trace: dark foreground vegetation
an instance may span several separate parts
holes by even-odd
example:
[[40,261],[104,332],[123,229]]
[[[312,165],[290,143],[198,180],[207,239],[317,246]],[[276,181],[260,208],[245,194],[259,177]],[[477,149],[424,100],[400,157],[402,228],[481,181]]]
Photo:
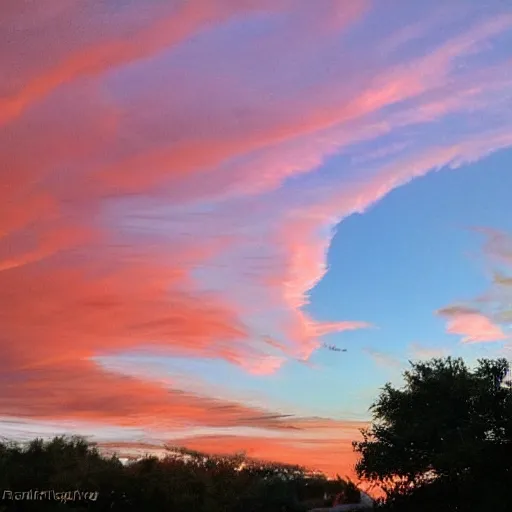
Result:
[[[512,388],[507,379],[509,368],[505,360],[481,360],[476,370],[469,370],[462,360],[448,358],[413,364],[404,375],[405,385],[398,389],[386,384],[372,409],[373,419],[371,426],[363,431],[363,440],[354,442],[354,449],[361,455],[356,468],[358,476],[383,490],[386,497],[378,505],[379,509],[400,512],[503,512],[512,510]],[[0,443],[0,511],[75,511],[262,512],[298,512],[331,505],[333,496],[342,494],[344,503],[358,503],[360,495],[354,483],[340,479],[331,480],[300,467],[254,461],[240,456],[211,456],[182,449],[169,450],[168,456],[161,460],[151,456],[125,465],[117,457],[106,457],[84,439],[57,437],[50,441],[35,440],[28,444]]]
[[1,510],[40,511],[81,510],[107,511],[225,512],[259,512],[306,511],[314,507],[330,505],[322,500],[325,492],[334,495],[343,490],[348,501],[359,502],[359,492],[355,486],[340,479],[332,480],[311,473],[300,467],[252,461],[241,456],[211,456],[183,449],[170,451],[169,456],[160,460],[151,456],[125,465],[115,457],[106,458],[94,447],[81,438],[66,438],[58,437],[50,441],[35,440],[25,446],[14,444],[0,444],[0,487],[2,494]]
[[386,385],[372,408],[374,417],[371,427],[363,431],[363,440],[354,443],[355,449],[361,456],[356,468],[359,477],[375,482],[385,491],[386,497],[383,509],[404,512],[498,512],[512,511],[512,390],[508,363],[505,359],[491,360],[480,360],[475,370],[469,369],[461,359],[445,358],[411,365],[411,369],[404,374],[405,385],[400,389]]

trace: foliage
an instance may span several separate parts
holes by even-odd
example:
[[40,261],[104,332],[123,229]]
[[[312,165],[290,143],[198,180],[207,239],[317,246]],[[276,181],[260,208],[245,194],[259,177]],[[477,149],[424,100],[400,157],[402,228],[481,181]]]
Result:
[[480,360],[476,369],[471,371],[461,359],[446,358],[411,364],[411,369],[404,374],[405,386],[400,390],[387,383],[373,407],[373,421],[371,427],[362,431],[363,441],[353,443],[355,449],[361,456],[356,468],[359,477],[378,483],[386,493],[386,508],[393,510],[435,511],[512,510],[512,494],[509,488],[512,481],[512,388],[506,378],[509,367],[506,360]]
[[[301,467],[251,460],[242,455],[226,456],[213,456],[181,448],[168,448],[168,454],[164,459],[148,456],[128,464],[122,464],[118,458],[102,456],[95,446],[80,438],[57,437],[47,442],[37,439],[26,445],[5,442],[0,444],[0,490],[23,491],[52,489],[56,492],[78,490],[98,493],[95,500],[68,500],[65,504],[53,500],[27,500],[1,499],[0,511],[62,511],[66,510],[85,511],[122,511],[225,512],[303,512],[311,508],[308,504],[321,502],[324,494],[346,489],[348,494],[358,497],[358,492],[354,485],[339,478],[332,481],[323,476],[315,475]],[[0,498],[9,498],[3,494]]]

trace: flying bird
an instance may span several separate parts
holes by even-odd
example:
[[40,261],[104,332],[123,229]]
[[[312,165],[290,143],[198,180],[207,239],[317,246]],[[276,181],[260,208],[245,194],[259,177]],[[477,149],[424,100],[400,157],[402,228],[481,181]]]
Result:
[[340,352],[347,352],[347,349],[341,349],[333,345],[328,345],[324,343],[323,346],[325,348],[326,348],[331,351]]

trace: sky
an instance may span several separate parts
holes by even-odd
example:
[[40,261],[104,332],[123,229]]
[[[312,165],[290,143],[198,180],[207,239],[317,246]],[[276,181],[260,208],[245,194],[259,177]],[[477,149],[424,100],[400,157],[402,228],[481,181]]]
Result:
[[410,361],[453,355],[473,364],[479,357],[510,357],[512,344],[512,6],[508,1],[446,2],[307,0],[152,0],[51,0],[33,3],[3,0],[0,6],[0,312],[0,436],[18,439],[72,432],[125,452],[177,444],[212,452],[244,451],[250,456],[306,465],[330,474],[353,475],[354,455],[350,444],[371,419],[370,406],[386,381],[398,385]]

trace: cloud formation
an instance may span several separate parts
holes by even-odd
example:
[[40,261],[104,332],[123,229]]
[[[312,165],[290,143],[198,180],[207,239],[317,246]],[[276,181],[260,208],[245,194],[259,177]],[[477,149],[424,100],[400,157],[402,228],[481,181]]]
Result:
[[498,325],[493,324],[491,320],[479,312],[469,308],[451,306],[447,308],[441,309],[436,313],[447,319],[447,333],[463,336],[462,342],[467,343],[474,343],[483,342],[505,340],[506,336]]
[[467,306],[450,306],[440,309],[437,313],[448,320],[447,332],[464,336],[462,341],[468,343],[500,341],[510,340],[510,321],[512,317],[510,309],[512,294],[512,280],[510,276],[512,264],[512,237],[507,233],[489,228],[480,228],[474,229],[485,237],[482,252],[484,261],[492,276],[490,287],[485,293],[478,297],[467,300]]
[[[308,1],[215,0],[210,2],[154,1],[141,8],[132,2],[94,1],[85,4],[54,0],[35,6],[9,0],[0,9],[0,68],[9,71],[0,77],[0,151],[2,155],[0,198],[0,355],[2,360],[0,414],[10,417],[85,422],[123,427],[203,428],[261,428],[272,432],[313,431],[316,422],[197,393],[143,376],[122,375],[99,365],[97,358],[143,349],[170,356],[226,361],[256,375],[272,375],[293,359],[308,361],[326,334],[370,327],[365,318],[333,318],[322,323],[307,312],[308,293],[327,273],[327,254],[335,225],[355,212],[363,212],[395,188],[436,169],[457,167],[512,145],[508,38],[512,25],[511,15],[495,7],[482,16],[469,5],[464,8],[465,26],[456,24],[440,35],[433,26],[417,26],[406,15],[393,17],[373,33],[374,21],[382,18],[382,7],[364,2],[325,1],[320,8]],[[281,439],[266,447],[259,437],[254,440],[255,456],[273,455],[294,463],[306,458],[326,468],[348,454],[346,444],[337,445],[325,431],[322,438],[306,445]],[[450,329],[475,342],[502,332],[479,313],[448,314]],[[219,438],[219,446],[234,446],[242,442],[228,436]],[[404,44],[417,38],[425,42],[420,46]],[[189,441],[203,447],[207,437]]]

